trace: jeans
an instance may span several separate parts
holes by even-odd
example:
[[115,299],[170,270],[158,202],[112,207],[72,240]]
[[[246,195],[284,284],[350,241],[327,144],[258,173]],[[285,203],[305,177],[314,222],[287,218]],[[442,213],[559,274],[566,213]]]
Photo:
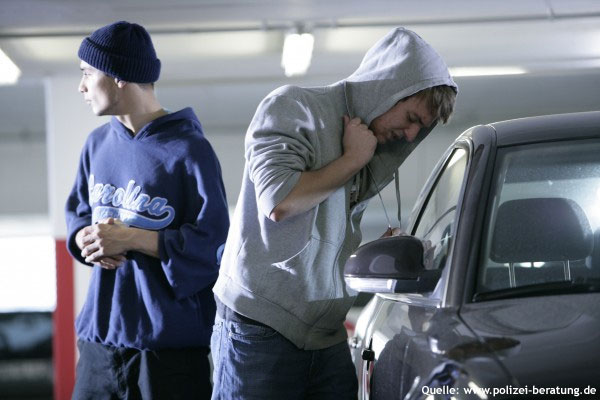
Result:
[[214,368],[213,375],[213,400],[238,400],[255,399],[259,400],[328,399],[340,400],[357,398],[357,380],[348,345],[344,342],[321,350],[306,350],[300,349],[276,331],[265,325],[252,324],[222,318],[217,315],[211,341]]
[[137,399],[181,400],[198,399],[209,399],[211,395],[210,372],[208,349],[204,347],[155,351],[113,347],[84,341],[78,341],[80,355],[76,372],[76,382],[72,398],[76,400],[92,399],[96,400]]

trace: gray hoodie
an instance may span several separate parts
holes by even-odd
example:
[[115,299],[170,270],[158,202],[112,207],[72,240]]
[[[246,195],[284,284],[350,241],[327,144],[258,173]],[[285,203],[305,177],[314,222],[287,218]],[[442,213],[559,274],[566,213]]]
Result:
[[[428,87],[443,85],[456,87],[443,60],[428,44],[412,31],[397,28],[385,36],[368,51],[358,69],[348,78],[329,86],[308,88],[285,86],[270,93],[260,104],[248,129],[245,141],[246,163],[240,196],[235,210],[214,292],[224,304],[241,314],[270,326],[302,349],[322,349],[347,339],[343,321],[357,294],[345,286],[342,272],[345,262],[361,241],[360,220],[370,198],[377,194],[376,182],[380,190],[389,183],[398,167],[429,132],[424,130],[412,144],[402,140],[378,146],[369,166],[374,176],[370,177],[367,167],[311,210],[279,222],[268,219],[271,211],[289,194],[303,171],[320,169],[342,155],[343,115],[360,118],[367,125],[402,99]],[[351,191],[357,191],[359,201],[350,203]]]

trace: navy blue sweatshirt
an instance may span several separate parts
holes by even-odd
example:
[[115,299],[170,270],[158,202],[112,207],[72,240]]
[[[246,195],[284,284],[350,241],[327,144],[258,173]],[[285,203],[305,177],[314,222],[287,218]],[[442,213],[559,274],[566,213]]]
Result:
[[77,178],[66,205],[69,252],[80,262],[85,263],[74,237],[80,229],[109,217],[117,218],[130,226],[159,232],[159,259],[131,250],[127,255],[127,261],[115,270],[94,267],[86,301],[76,321],[76,329],[79,339],[113,346],[152,350],[201,346],[208,346],[215,313],[214,299],[211,289],[217,277],[220,259],[229,226],[228,212],[220,166],[213,150],[204,136],[198,119],[190,107],[151,121],[135,136],[114,117],[91,133],[82,151]]

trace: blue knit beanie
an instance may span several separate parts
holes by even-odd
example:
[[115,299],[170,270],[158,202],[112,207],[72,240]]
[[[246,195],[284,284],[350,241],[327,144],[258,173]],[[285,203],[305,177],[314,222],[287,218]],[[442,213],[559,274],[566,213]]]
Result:
[[110,76],[117,78],[126,82],[141,83],[151,83],[157,81],[159,77],[161,64],[157,56],[148,32],[140,25],[123,21],[120,21],[100,28],[84,39],[78,51],[79,58],[95,68]]

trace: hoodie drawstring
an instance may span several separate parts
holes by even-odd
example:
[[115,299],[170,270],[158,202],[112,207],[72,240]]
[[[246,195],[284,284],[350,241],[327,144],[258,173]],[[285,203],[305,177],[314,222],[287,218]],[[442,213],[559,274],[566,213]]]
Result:
[[401,206],[400,190],[399,179],[399,169],[394,173],[395,187],[396,191],[397,209],[397,216],[399,227],[402,227],[402,222],[401,217],[402,219]]

